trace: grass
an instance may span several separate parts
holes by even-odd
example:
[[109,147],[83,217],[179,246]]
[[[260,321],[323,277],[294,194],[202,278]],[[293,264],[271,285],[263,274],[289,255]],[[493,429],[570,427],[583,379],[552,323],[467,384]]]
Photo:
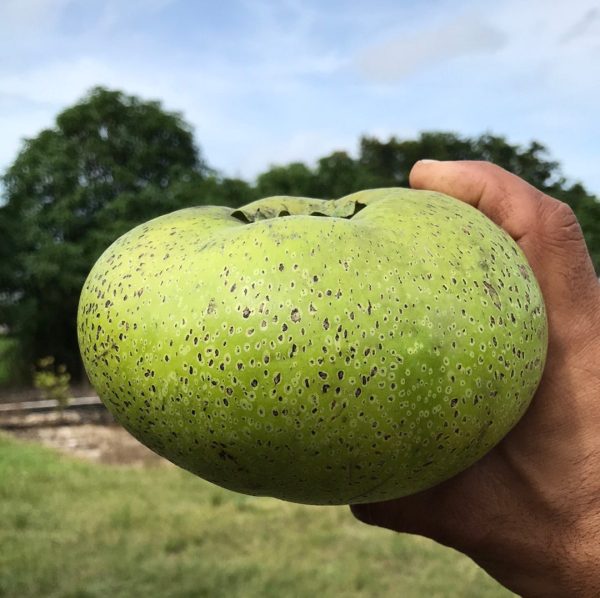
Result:
[[0,435],[0,597],[118,598],[131,596],[236,598],[335,597],[461,597],[486,598],[511,596],[466,557],[422,538],[398,534],[365,526],[354,520],[346,507],[307,507],[268,499],[247,497],[222,490],[175,468],[135,469],[100,466],[64,457],[49,450]]

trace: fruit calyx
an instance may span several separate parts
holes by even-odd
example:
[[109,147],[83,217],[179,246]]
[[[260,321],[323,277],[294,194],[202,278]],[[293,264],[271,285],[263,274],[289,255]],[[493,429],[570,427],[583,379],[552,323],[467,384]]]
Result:
[[320,217],[329,217],[350,219],[366,207],[366,203],[345,198],[338,200],[329,200],[283,196],[274,196],[258,200],[231,212],[231,216],[244,223],[250,224],[258,221],[283,217],[304,215]]

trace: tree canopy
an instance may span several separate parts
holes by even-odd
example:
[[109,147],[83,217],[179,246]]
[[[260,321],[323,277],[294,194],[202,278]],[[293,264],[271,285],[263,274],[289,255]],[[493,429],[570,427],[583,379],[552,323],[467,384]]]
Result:
[[6,202],[0,209],[0,321],[8,324],[12,333],[18,337],[23,366],[44,355],[54,355],[77,375],[80,371],[75,331],[75,316],[79,293],[90,266],[110,242],[128,229],[142,221],[180,206],[176,191],[187,184],[203,180],[208,174],[208,169],[200,157],[190,128],[179,115],[164,111],[158,102],[145,102],[120,92],[96,88],[81,102],[59,114],[54,127],[25,142],[23,148],[3,177]]
[[487,134],[472,138],[446,132],[426,132],[414,139],[362,137],[356,158],[340,150],[322,158],[312,166],[301,163],[272,166],[252,183],[222,176],[207,166],[195,143],[191,128],[180,115],[164,110],[159,102],[144,101],[117,91],[95,88],[80,102],[57,115],[55,126],[24,142],[21,151],[3,176],[5,203],[0,208],[0,320],[18,340],[22,373],[26,376],[33,361],[48,354],[67,365],[76,378],[81,372],[76,336],[76,312],[80,289],[93,263],[111,242],[135,225],[169,211],[197,204],[219,204],[238,207],[259,197],[282,194],[333,198],[366,188],[408,185],[409,170],[418,159],[476,159],[493,161],[572,206],[580,221],[596,267],[600,272],[600,203],[581,184],[568,182],[544,146],[535,140],[525,147],[510,144],[504,137]]
[[596,270],[600,274],[600,202],[579,183],[570,182],[563,174],[558,162],[549,158],[547,147],[534,140],[525,147],[509,143],[504,137],[488,134],[472,138],[448,132],[424,132],[415,139],[404,140],[393,137],[385,141],[370,137],[362,137],[358,155],[355,159],[344,152],[337,152],[318,160],[313,169],[301,163],[273,167],[258,177],[256,187],[259,196],[280,194],[301,195],[335,198],[361,189],[396,186],[409,186],[408,176],[412,165],[417,161],[425,158],[441,160],[483,160],[492,162],[523,178],[539,189],[569,204],[574,210],[581,224]]

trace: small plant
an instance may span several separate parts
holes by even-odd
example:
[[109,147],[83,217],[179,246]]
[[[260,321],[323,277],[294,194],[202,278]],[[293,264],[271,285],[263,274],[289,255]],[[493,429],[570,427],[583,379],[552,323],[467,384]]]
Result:
[[34,386],[41,391],[45,399],[51,399],[57,401],[57,408],[61,413],[68,405],[71,398],[70,383],[71,377],[67,370],[66,366],[62,364],[56,365],[54,356],[48,356],[38,360],[36,364],[36,370],[34,374]]

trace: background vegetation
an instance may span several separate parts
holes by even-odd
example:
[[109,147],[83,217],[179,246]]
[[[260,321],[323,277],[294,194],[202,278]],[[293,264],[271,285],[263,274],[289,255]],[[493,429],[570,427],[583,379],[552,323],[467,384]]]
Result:
[[18,156],[3,176],[4,198],[0,206],[0,325],[6,326],[13,342],[2,341],[0,360],[0,376],[0,382],[31,379],[32,363],[51,354],[77,379],[82,375],[75,329],[77,301],[84,279],[95,260],[112,241],[138,223],[179,208],[203,204],[221,204],[235,207],[266,195],[285,194],[335,198],[360,189],[387,186],[407,186],[410,167],[419,159],[481,159],[495,162],[571,205],[580,219],[596,268],[600,272],[600,203],[583,186],[564,177],[557,162],[550,160],[545,146],[533,140],[527,147],[514,146],[502,137],[486,134],[471,139],[449,132],[427,132],[412,140],[362,138],[357,158],[341,151],[322,158],[312,167],[302,163],[274,166],[251,182],[225,177],[208,167],[193,138],[192,131],[181,115],[165,112],[158,102],[149,102],[111,90],[96,87],[82,101],[59,114],[54,127],[25,142]]
[[6,336],[0,335],[0,387],[6,385],[10,382],[13,369],[13,365],[10,358],[16,353],[15,340]]
[[111,468],[60,457],[49,450],[0,437],[0,547],[0,597],[39,598],[77,598],[146,596],[168,598],[208,598],[353,597],[501,598],[513,595],[492,580],[468,558],[425,539],[368,527],[353,519],[347,507],[311,507],[230,493],[171,466],[149,469]]

